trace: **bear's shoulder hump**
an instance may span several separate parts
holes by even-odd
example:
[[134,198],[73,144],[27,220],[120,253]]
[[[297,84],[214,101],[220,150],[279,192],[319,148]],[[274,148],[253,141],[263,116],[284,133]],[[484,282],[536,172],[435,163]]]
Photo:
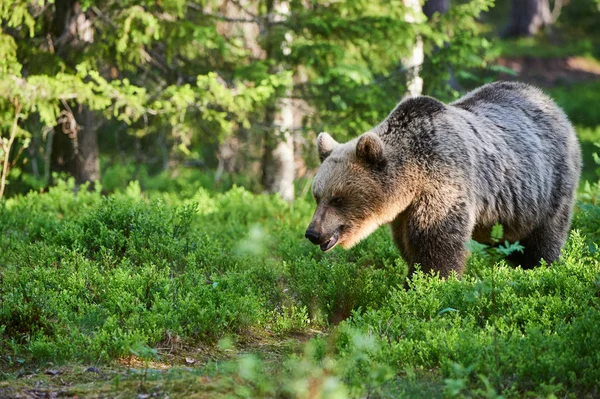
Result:
[[434,98],[426,96],[419,96],[406,99],[399,103],[392,113],[395,117],[402,116],[412,119],[419,119],[425,117],[429,118],[445,110],[446,109],[446,105],[440,101]]

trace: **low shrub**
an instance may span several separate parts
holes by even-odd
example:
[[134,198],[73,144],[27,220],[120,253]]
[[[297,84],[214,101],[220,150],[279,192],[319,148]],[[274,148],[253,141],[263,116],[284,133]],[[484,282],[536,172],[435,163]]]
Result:
[[223,337],[280,337],[317,331],[328,333],[310,341],[303,356],[288,356],[275,381],[259,375],[269,367],[249,356],[233,361],[232,381],[247,381],[234,387],[245,395],[291,395],[311,381],[322,381],[322,393],[331,388],[342,397],[392,397],[427,392],[429,396],[486,397],[529,395],[597,395],[600,365],[596,349],[600,347],[600,267],[597,184],[590,184],[580,195],[571,235],[559,262],[525,271],[488,256],[472,255],[464,278],[443,280],[418,272],[405,290],[406,264],[400,259],[387,229],[381,229],[351,250],[325,254],[302,237],[315,205],[301,198],[292,205],[276,197],[253,194],[239,187],[217,194],[198,187],[181,197],[157,191],[142,191],[136,181],[106,197],[97,191],[75,190],[72,181],[61,182],[44,194],[32,192],[0,203],[0,335],[0,366],[24,367],[53,362],[107,362],[145,350],[155,354],[157,348],[213,346]]

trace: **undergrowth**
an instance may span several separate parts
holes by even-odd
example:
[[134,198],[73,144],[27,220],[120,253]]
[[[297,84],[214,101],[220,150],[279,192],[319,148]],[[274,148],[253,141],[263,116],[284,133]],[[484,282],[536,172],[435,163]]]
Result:
[[232,358],[218,369],[226,384],[217,389],[238,397],[304,397],[317,391],[323,397],[396,397],[401,396],[494,397],[566,395],[594,397],[599,394],[600,349],[600,255],[598,251],[599,185],[589,185],[581,197],[569,241],[559,262],[526,271],[508,265],[497,256],[472,255],[464,278],[444,280],[418,272],[405,290],[406,267],[384,228],[352,250],[324,254],[302,237],[314,206],[310,201],[300,200],[291,205],[273,196],[255,195],[236,187],[224,193],[213,193],[200,188],[184,196],[141,190],[137,182],[108,196],[81,188],[75,195],[73,181],[61,182],[47,192],[15,197],[0,204],[0,365],[5,379],[18,370],[34,369],[46,364],[106,364],[130,356],[152,359],[179,348],[218,347],[225,337],[233,337],[233,342],[308,333],[314,337],[300,353],[286,355],[275,366],[252,354]]

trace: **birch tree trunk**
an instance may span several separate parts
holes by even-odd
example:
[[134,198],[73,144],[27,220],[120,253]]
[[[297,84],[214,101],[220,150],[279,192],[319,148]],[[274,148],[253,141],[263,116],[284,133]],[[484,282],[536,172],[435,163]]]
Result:
[[[301,119],[304,111],[302,101],[289,98],[293,88],[289,87],[283,98],[278,99],[273,106],[267,109],[264,120],[266,126],[262,142],[262,153],[260,165],[260,177],[265,192],[278,194],[286,200],[293,201],[295,195],[294,182],[296,171],[294,148],[294,133],[301,125]],[[231,18],[242,18],[248,20],[256,19],[256,23],[231,24],[225,21],[217,25],[218,32],[224,35],[237,35],[243,37],[245,48],[249,49],[255,59],[274,59],[273,54],[280,51],[287,55],[292,38],[288,34],[281,48],[273,47],[281,44],[275,40],[271,40],[273,25],[287,19],[290,13],[290,5],[288,1],[282,0],[267,0],[265,5],[267,16],[265,24],[259,25],[259,20],[254,17],[260,13],[257,2],[249,0],[224,0],[220,3],[219,10],[221,14]],[[228,159],[237,155],[231,153],[230,142],[233,138],[221,144],[218,171],[216,178],[220,178],[227,171]],[[271,73],[279,73],[284,67],[280,65],[276,65],[271,68]],[[263,40],[258,41],[259,35],[263,35]]]
[[[269,193],[278,193],[284,200],[293,201],[295,196],[294,185],[295,172],[294,143],[293,137],[295,105],[293,100],[289,98],[291,94],[291,88],[289,88],[285,98],[281,98],[276,102],[275,107],[268,110],[266,119],[268,124],[274,128],[266,130],[263,147],[262,170],[262,181],[265,191]],[[287,17],[290,11],[288,1],[270,1],[269,14],[273,15],[272,22],[278,22]],[[284,54],[289,50],[290,36],[286,35],[286,40],[282,45]],[[271,52],[275,49],[267,49],[267,57]]]
[[284,199],[288,201],[293,201],[295,195],[294,184],[295,172],[294,141],[292,132],[294,119],[294,106],[292,100],[288,98],[283,98],[278,101],[276,108],[270,111],[271,115],[267,120],[271,119],[273,128],[266,133],[264,141],[262,165],[262,182],[265,189],[268,193],[277,193]]
[[[219,144],[217,152],[218,165],[215,175],[215,181],[218,185],[226,175],[233,173],[246,161],[245,157],[247,156],[248,148],[244,148],[242,143],[244,140],[237,135],[232,135],[223,139]],[[221,35],[230,38],[236,37],[243,40],[243,47],[249,50],[253,59],[265,59],[266,53],[259,43],[258,39],[261,32],[260,26],[257,19],[255,22],[233,23],[230,21],[223,21],[217,22],[217,32]],[[214,4],[207,2],[203,8],[206,13],[216,12],[233,20],[238,19],[242,19],[248,21],[255,19],[259,12],[258,8],[259,4],[251,0],[221,0],[216,10],[214,10]]]
[[[406,77],[407,89],[406,97],[413,97],[421,95],[423,87],[423,80],[420,76],[419,73],[424,60],[423,43],[421,36],[417,34],[415,43],[409,56],[402,59],[402,63],[407,69]],[[403,0],[404,5],[409,8],[409,11],[405,17],[406,22],[412,23],[416,23],[422,11],[420,0]]]

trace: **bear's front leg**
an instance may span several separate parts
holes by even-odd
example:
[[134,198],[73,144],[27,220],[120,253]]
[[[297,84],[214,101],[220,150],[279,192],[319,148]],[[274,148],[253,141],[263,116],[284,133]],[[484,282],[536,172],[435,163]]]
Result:
[[465,203],[459,202],[443,212],[438,209],[434,212],[427,206],[412,206],[396,218],[391,225],[394,240],[409,267],[408,278],[413,274],[415,264],[419,264],[422,271],[426,273],[433,271],[439,273],[440,277],[447,278],[453,270],[460,277],[463,273],[468,254],[465,243],[471,238],[473,225]]

